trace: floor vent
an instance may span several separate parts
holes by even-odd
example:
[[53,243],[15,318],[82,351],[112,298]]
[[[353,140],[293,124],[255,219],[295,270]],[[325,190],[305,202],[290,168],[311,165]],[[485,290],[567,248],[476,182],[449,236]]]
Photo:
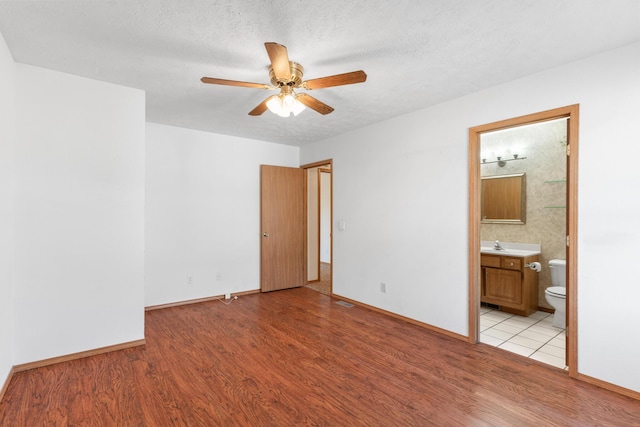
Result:
[[336,304],[338,304],[344,307],[353,307],[354,305],[350,303],[343,301],[339,300],[341,301],[336,301]]

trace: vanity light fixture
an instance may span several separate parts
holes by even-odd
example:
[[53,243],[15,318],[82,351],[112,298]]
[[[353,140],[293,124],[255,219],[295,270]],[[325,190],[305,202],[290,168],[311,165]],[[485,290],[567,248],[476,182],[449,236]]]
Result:
[[487,159],[486,158],[482,158],[482,164],[488,164],[497,163],[499,167],[504,167],[506,164],[506,162],[518,160],[523,160],[527,158],[525,157],[521,157],[517,154],[513,154],[513,158],[504,158],[501,156],[497,156],[495,161],[487,161]]

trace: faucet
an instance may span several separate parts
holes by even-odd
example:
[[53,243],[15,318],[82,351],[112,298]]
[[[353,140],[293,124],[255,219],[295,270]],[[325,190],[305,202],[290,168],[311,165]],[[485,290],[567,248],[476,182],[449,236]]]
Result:
[[495,241],[494,250],[505,250],[505,248],[501,246],[500,242],[497,240]]

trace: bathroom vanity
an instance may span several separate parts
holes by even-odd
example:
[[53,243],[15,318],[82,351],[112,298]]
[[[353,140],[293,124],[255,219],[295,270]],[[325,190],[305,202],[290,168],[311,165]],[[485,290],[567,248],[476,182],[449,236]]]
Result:
[[498,305],[502,311],[524,316],[528,316],[537,311],[538,305],[538,272],[528,267],[532,263],[539,261],[539,251],[515,250],[496,250],[483,248],[481,252],[481,302]]

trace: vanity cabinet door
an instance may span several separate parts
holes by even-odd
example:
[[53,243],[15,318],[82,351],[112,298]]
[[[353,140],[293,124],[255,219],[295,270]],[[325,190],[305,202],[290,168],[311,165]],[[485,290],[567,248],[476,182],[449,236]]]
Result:
[[483,300],[487,302],[508,307],[521,308],[522,302],[522,281],[520,271],[510,270],[505,270],[493,268],[485,268],[483,280]]

